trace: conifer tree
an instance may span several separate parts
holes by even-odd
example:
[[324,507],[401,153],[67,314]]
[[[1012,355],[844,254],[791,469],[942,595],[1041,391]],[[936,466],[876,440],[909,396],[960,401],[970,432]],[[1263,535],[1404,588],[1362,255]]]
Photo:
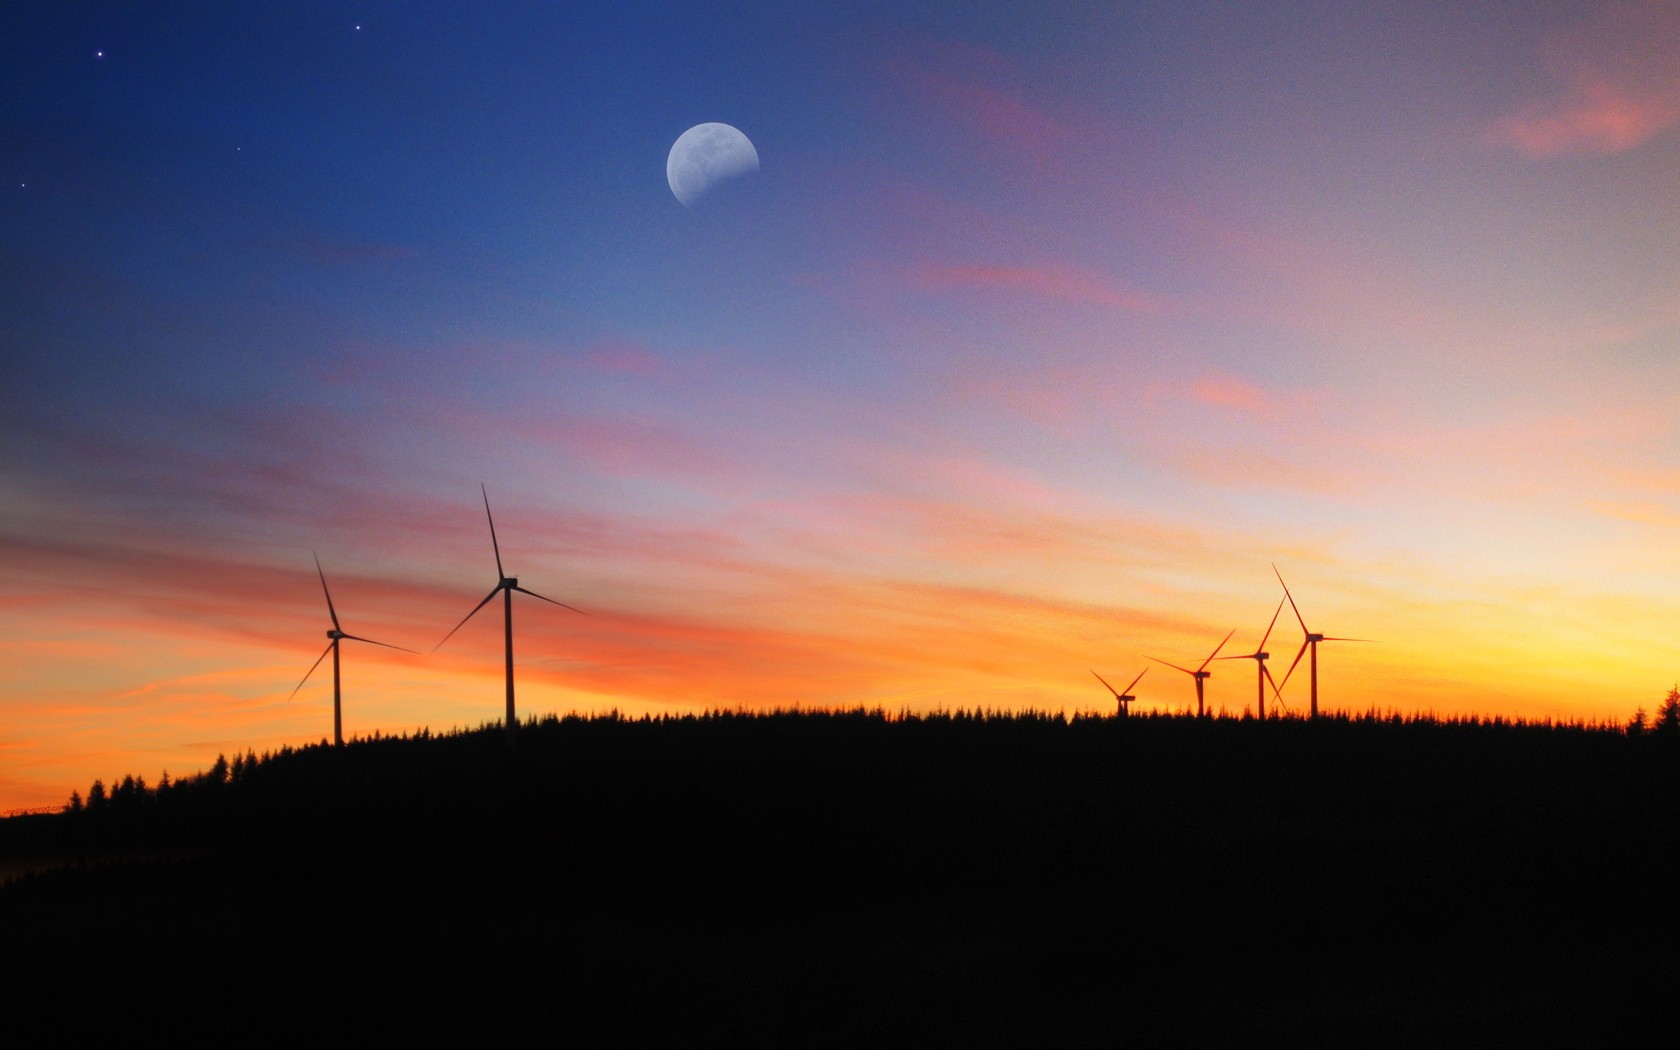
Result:
[[1676,684],[1666,694],[1662,703],[1658,709],[1655,721],[1655,730],[1660,734],[1666,736],[1680,736],[1680,684]]

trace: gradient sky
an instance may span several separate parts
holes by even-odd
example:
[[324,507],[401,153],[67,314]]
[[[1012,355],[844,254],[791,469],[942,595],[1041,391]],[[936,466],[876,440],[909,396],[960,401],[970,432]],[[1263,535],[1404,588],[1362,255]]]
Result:
[[[193,773],[224,753],[317,741],[331,733],[330,673],[287,700],[329,627],[310,552],[320,553],[345,630],[427,652],[497,580],[478,485],[488,486],[509,573],[588,617],[527,600],[515,605],[521,713],[830,705],[1110,710],[1093,668],[1120,685],[1155,657],[1194,665],[1234,626],[1230,652],[1251,652],[1280,598],[1275,561],[1314,630],[1377,640],[1324,648],[1320,681],[1326,707],[1623,720],[1680,677],[1680,3],[1088,4],[967,3],[656,5],[325,3],[26,4],[7,10],[0,62],[0,809],[58,803],[96,777]],[[473,725],[502,716],[500,614],[493,606],[424,658],[345,643],[346,733]],[[686,209],[665,185],[665,153],[682,130],[708,120],[740,127],[758,148],[762,170]],[[1141,710],[1181,710],[1194,699],[1188,678],[1156,665],[1137,687]],[[1235,713],[1253,702],[1253,665],[1224,663],[1207,686],[1211,706]],[[1270,646],[1279,675],[1302,641],[1286,607]],[[1283,696],[1306,707],[1304,666]]]

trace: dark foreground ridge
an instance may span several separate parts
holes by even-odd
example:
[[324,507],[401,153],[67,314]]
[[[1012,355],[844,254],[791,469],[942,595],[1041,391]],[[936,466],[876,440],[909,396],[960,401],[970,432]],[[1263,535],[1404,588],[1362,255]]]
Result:
[[511,750],[499,728],[288,751],[77,813],[0,821],[0,851],[57,870],[18,879],[0,892],[11,989],[74,985],[101,1017],[143,1028],[174,1016],[314,1023],[352,1008],[366,1033],[435,1032],[448,1024],[511,1033],[536,1025],[557,1037],[605,1028],[619,1044],[659,1034],[694,1042],[863,1045],[1273,1038],[1350,1045],[1550,1039],[1589,1042],[1675,1007],[1665,992],[1680,929],[1672,899],[1680,857],[1680,741],[1584,727],[1389,719],[1281,720],[952,715],[899,719],[864,712],[650,719],[566,719],[526,724]]

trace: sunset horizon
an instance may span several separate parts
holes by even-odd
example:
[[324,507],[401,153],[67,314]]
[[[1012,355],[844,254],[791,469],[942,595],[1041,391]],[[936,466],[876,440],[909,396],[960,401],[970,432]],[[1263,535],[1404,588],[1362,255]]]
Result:
[[[1308,2],[1250,10],[1203,4],[1078,5],[1051,15],[998,4],[641,13],[492,2],[467,9],[308,4],[170,14],[113,4],[19,11],[1,71],[0,282],[8,305],[0,322],[0,812],[58,806],[97,779],[194,775],[216,759],[333,739],[330,627],[365,640],[340,652],[345,739],[472,727],[504,718],[503,611],[492,570],[545,600],[514,596],[513,661],[520,719],[617,711],[633,717],[729,710],[1028,711],[1113,715],[1121,682],[1135,714],[1193,712],[1201,661],[1209,714],[1252,711],[1261,638],[1288,716],[1307,714],[1312,629],[1320,711],[1621,724],[1680,682],[1680,252],[1680,5],[1551,3],[1397,12]],[[706,128],[723,160],[676,146]]]

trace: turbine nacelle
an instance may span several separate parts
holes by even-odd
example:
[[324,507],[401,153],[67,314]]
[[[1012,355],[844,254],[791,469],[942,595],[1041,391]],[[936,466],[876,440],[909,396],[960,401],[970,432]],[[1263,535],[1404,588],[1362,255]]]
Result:
[[1325,640],[1325,636],[1317,633],[1309,633],[1305,635],[1307,643],[1316,643]]
[[497,587],[502,588],[518,589],[518,578],[504,576]]
[[336,628],[326,630],[326,636],[330,639],[335,641],[349,637],[346,633]]
[[1126,705],[1136,700],[1135,696],[1130,694],[1130,690],[1136,685],[1147,672],[1147,667],[1125,687],[1125,691],[1117,690],[1109,683],[1093,670],[1092,672],[1098,679],[1114,696],[1118,704],[1118,709],[1121,714],[1126,713]]

